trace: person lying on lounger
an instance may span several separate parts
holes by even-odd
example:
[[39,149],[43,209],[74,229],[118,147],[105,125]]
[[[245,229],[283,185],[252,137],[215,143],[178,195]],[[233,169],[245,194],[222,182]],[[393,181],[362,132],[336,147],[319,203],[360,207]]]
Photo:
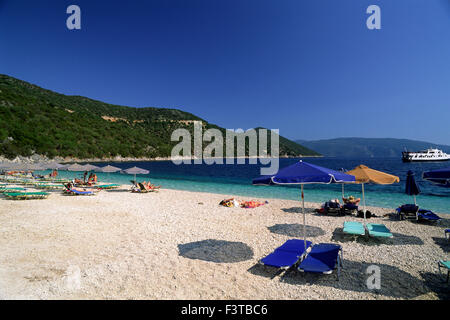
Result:
[[150,191],[152,190],[159,189],[162,187],[160,186],[156,186],[149,181],[148,182],[144,181],[143,180],[142,184],[145,188],[145,189]]
[[355,197],[351,196],[347,197],[349,198],[342,197],[344,204],[352,204],[358,206],[360,202],[361,199],[359,198],[356,199]]

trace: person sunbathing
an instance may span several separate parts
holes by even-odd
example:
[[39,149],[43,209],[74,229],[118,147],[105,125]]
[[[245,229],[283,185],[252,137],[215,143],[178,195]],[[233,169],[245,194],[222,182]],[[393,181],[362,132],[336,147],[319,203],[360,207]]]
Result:
[[246,208],[255,208],[264,205],[268,203],[268,201],[263,202],[255,201],[243,201],[239,204],[241,204],[241,207]]
[[358,198],[357,199],[352,196],[349,196],[349,198],[344,198],[346,197],[341,198],[343,199],[344,204],[352,204],[357,206],[360,202],[360,200],[362,199]]
[[161,186],[155,186],[155,185],[150,183],[150,181],[148,182],[144,181],[143,183],[142,181],[142,185],[143,185],[145,189],[149,191],[161,188]]
[[87,184],[89,185],[96,184],[97,182],[97,175],[92,173],[89,176]]

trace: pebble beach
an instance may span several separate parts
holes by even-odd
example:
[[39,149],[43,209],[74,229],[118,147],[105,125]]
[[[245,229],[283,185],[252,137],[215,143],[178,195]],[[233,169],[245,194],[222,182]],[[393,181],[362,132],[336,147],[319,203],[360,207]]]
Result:
[[[68,196],[53,191],[48,199],[19,201],[0,199],[0,299],[287,299],[353,299],[358,300],[385,299],[450,299],[450,288],[438,271],[437,260],[449,258],[450,243],[444,238],[444,229],[450,227],[449,215],[437,213],[443,218],[439,224],[393,220],[389,215],[395,208],[367,207],[374,215],[368,222],[385,224],[395,236],[391,239],[355,238],[343,234],[342,229],[344,221],[364,221],[356,216],[334,217],[314,212],[321,204],[306,202],[306,238],[314,243],[334,243],[342,246],[344,260],[338,281],[335,271],[332,275],[304,274],[292,269],[281,273],[271,268],[260,265],[258,261],[289,239],[303,239],[301,205],[299,201],[270,199],[268,204],[252,209],[219,207],[220,200],[233,197],[218,194],[162,189],[158,192],[142,194],[131,193],[126,185],[117,190],[103,191],[94,196]],[[366,269],[372,265],[379,267],[381,277],[381,289],[368,289]],[[267,200],[235,196],[240,200]]]

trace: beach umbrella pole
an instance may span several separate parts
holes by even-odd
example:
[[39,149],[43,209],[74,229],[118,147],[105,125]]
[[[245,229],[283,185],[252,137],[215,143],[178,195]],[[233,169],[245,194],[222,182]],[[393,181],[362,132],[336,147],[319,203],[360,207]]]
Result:
[[366,207],[365,198],[364,187],[364,183],[362,183],[362,192],[363,202],[364,218],[364,226],[366,223]]
[[304,247],[306,250],[306,223],[305,214],[304,199],[303,184],[301,184],[301,193],[302,205],[303,223],[303,227],[304,243]]

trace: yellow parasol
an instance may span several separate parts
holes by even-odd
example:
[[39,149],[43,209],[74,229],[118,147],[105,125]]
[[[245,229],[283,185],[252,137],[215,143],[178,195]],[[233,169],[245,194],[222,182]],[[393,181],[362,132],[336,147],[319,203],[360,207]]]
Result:
[[355,176],[356,183],[360,183],[362,186],[363,205],[364,211],[364,224],[366,220],[366,208],[364,190],[364,183],[371,183],[384,185],[396,183],[400,181],[399,177],[379,171],[370,168],[364,165],[360,165],[355,168],[345,173],[347,174]]

